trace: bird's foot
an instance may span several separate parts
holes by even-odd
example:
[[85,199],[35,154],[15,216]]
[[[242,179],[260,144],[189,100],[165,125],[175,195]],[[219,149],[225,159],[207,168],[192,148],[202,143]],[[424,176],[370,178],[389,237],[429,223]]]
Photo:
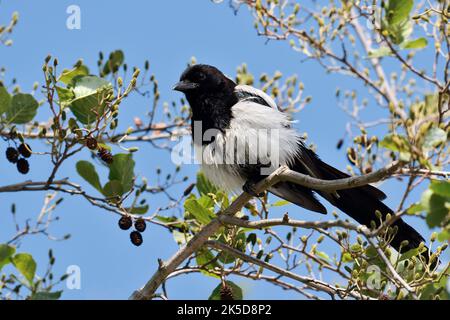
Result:
[[247,180],[243,186],[242,188],[244,192],[245,192],[249,194],[254,197],[260,197],[264,196],[264,193],[259,193],[259,195],[256,191],[256,186],[254,182]]

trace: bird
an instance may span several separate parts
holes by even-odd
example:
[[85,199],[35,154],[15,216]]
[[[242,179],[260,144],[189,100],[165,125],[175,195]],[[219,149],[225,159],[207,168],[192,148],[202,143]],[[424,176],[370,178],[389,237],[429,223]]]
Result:
[[[187,67],[173,89],[184,94],[191,108],[191,128],[196,156],[201,164],[201,170],[212,183],[223,190],[235,192],[244,191],[256,197],[255,184],[265,178],[279,166],[286,165],[291,170],[323,180],[347,179],[349,175],[322,161],[316,153],[305,145],[304,139],[292,126],[292,121],[287,113],[280,111],[273,99],[263,91],[248,85],[239,85],[214,66],[203,64],[195,64]],[[383,192],[370,184],[332,192],[316,190],[290,182],[280,182],[270,187],[267,191],[294,204],[311,211],[326,214],[327,210],[319,200],[317,195],[323,198],[359,223],[370,228],[374,221],[379,227],[381,214],[383,220],[394,211],[382,202],[387,197]],[[393,223],[392,227],[398,229],[389,245],[401,253],[419,247],[425,240],[415,229],[400,218]]]

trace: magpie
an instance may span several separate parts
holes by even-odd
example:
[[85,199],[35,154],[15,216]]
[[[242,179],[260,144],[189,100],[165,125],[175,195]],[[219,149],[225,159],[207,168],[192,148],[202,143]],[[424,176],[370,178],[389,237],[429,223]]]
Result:
[[[261,90],[247,85],[238,85],[214,66],[197,64],[187,68],[182,74],[179,81],[173,89],[184,93],[191,108],[191,127],[196,149],[196,156],[200,161],[202,171],[211,182],[222,189],[235,192],[242,190],[254,195],[254,185],[281,165],[287,165],[291,170],[320,179],[329,180],[348,178],[349,175],[322,161],[315,152],[305,146],[303,138],[294,130],[288,114],[280,111],[272,98]],[[268,189],[269,192],[292,203],[309,210],[323,214],[328,212],[315,195],[319,195],[361,224],[370,227],[373,220],[379,227],[380,220],[376,212],[380,212],[384,221],[387,214],[393,214],[393,210],[382,202],[387,196],[374,186],[369,185],[331,192],[311,189],[291,182],[280,182]],[[419,233],[400,218],[392,225],[398,228],[390,245],[398,251],[403,252],[416,248],[425,241]],[[272,144],[269,149],[266,144]]]

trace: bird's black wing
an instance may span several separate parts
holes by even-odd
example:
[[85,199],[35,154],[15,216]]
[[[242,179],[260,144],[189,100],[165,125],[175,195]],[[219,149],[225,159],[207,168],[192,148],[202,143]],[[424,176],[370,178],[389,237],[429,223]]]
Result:
[[[308,148],[300,141],[298,145],[299,150],[298,155],[291,169],[292,169],[301,173],[307,174],[319,179],[329,180],[333,180],[347,178],[351,176],[329,165],[321,160],[313,151]],[[358,187],[369,195],[379,200],[383,200],[387,197],[383,192],[376,188],[370,185]]]
[[[317,155],[299,140],[297,155],[292,165],[290,166],[292,170],[320,179],[333,180],[345,178],[349,178],[349,175],[321,161]],[[325,214],[328,212],[315,196],[313,190],[291,183],[284,182],[276,185],[269,189],[270,192],[282,198],[309,210]],[[372,186],[368,185],[359,188],[359,190],[372,197],[378,200],[382,200],[386,198],[385,193]],[[335,204],[335,200],[339,197],[338,193],[331,193],[319,192],[323,197],[333,204]]]
[[[360,223],[370,227],[372,222],[379,226],[380,222],[376,215],[376,211],[380,212],[384,220],[387,214],[393,214],[393,211],[381,201],[387,197],[383,192],[372,186],[364,186],[337,191],[332,193],[317,190],[313,190],[329,201],[333,205]],[[308,174],[319,179],[330,180],[340,179],[350,177],[346,174],[320,160],[318,156],[311,150],[307,148],[301,143],[299,143],[299,153],[291,169],[301,173]],[[390,244],[397,250],[403,252],[418,247],[420,243],[424,241],[423,237],[413,228],[401,219],[399,219],[392,224],[398,228],[397,233]],[[401,245],[404,240],[409,240],[407,245]]]
[[256,103],[264,107],[272,108],[278,110],[278,108],[275,102],[271,97],[261,90],[255,88],[247,85],[239,85],[235,87],[234,93],[239,101],[247,101]]
[[283,199],[309,210],[324,214],[328,213],[327,212],[326,208],[318,201],[311,190],[302,186],[287,182],[282,182],[284,183],[279,183],[271,187],[268,191]]

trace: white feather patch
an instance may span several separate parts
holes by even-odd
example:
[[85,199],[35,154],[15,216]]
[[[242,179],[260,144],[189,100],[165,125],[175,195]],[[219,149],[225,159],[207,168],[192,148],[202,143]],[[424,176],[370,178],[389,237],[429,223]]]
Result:
[[232,118],[229,129],[223,133],[218,131],[213,142],[204,146],[196,145],[196,155],[201,164],[202,171],[212,183],[227,191],[240,191],[245,181],[239,172],[240,164],[263,164],[265,168],[263,174],[269,174],[281,165],[290,164],[298,151],[298,142],[301,138],[290,126],[291,121],[288,119],[288,115],[281,112],[276,109],[261,105],[257,103],[243,100],[232,107]]

